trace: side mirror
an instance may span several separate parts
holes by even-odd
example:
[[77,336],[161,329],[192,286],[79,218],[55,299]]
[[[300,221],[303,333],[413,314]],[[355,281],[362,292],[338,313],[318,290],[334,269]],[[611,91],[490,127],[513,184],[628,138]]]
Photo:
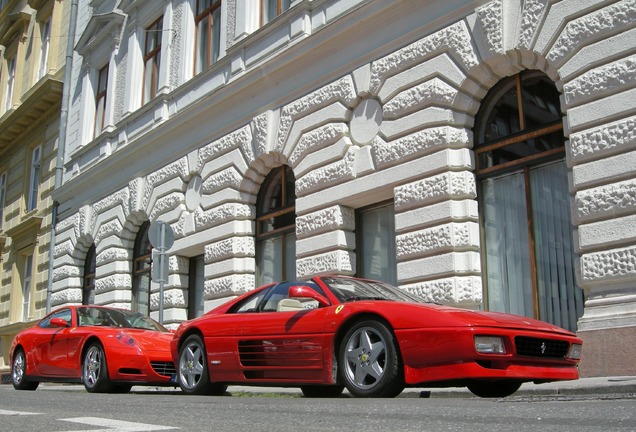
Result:
[[293,286],[289,288],[289,298],[307,298],[312,299],[318,302],[321,307],[327,306],[331,305],[328,299],[318,293],[308,286],[302,285],[297,286]]
[[69,325],[67,321],[61,318],[57,317],[50,319],[50,325],[54,327],[68,327],[68,325]]

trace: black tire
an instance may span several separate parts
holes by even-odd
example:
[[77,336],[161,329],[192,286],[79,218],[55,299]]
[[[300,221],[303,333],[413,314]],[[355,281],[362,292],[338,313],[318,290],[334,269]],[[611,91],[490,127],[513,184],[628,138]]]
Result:
[[18,390],[25,390],[32,391],[36,390],[40,383],[36,381],[30,381],[27,376],[26,363],[26,357],[22,349],[17,349],[14,353],[11,371],[12,382],[15,389]]
[[332,398],[339,397],[342,393],[344,389],[344,386],[340,385],[324,386],[326,385],[309,385],[307,386],[301,386],[300,388],[304,396],[310,398]]
[[197,335],[191,335],[185,340],[180,349],[177,367],[178,379],[179,385],[184,393],[191,395],[223,395],[227,389],[227,385],[216,383],[211,383],[207,362],[205,347],[201,338]]
[[495,381],[474,381],[468,384],[467,387],[474,395],[484,398],[501,398],[509,396],[515,393],[520,387],[522,383],[521,381],[511,380],[497,380]]
[[99,342],[92,342],[89,346],[84,355],[82,366],[82,381],[87,391],[91,393],[103,393],[110,392],[113,388],[113,384],[109,377],[107,367],[107,362],[103,347]]
[[342,340],[338,353],[338,371],[341,381],[353,396],[370,398],[383,397],[395,397],[403,391],[405,385],[400,356],[394,336],[385,323],[375,320],[365,320],[357,323],[349,329]]

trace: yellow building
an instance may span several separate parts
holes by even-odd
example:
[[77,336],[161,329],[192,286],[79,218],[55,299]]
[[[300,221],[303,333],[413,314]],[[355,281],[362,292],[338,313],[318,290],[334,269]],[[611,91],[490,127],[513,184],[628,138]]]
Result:
[[69,2],[56,0],[0,0],[0,373],[9,372],[9,348],[12,339],[17,332],[45,314],[47,303],[48,268],[53,201],[51,197],[55,181],[55,171],[60,124],[60,113],[63,91],[63,80],[69,21]]

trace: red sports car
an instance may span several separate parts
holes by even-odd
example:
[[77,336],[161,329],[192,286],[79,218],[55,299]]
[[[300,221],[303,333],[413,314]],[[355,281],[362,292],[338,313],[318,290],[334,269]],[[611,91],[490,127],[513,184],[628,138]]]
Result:
[[175,372],[169,349],[172,333],[155,321],[141,314],[127,310],[95,306],[70,306],[61,308],[48,315],[33,326],[18,333],[12,342],[10,350],[11,374],[14,388],[20,390],[35,390],[41,381],[83,383],[88,392],[128,392],[133,384],[170,385]]
[[340,396],[345,386],[354,397],[395,397],[406,387],[433,387],[466,386],[475,394],[482,397],[503,397],[513,394],[524,381],[545,382],[577,379],[582,343],[574,334],[549,324],[524,317],[492,312],[478,312],[425,303],[402,290],[381,282],[336,276],[321,276],[308,281],[276,283],[264,286],[230,301],[196,319],[182,323],[170,343],[180,388],[187,394],[222,394],[229,384],[298,386],[307,397]]

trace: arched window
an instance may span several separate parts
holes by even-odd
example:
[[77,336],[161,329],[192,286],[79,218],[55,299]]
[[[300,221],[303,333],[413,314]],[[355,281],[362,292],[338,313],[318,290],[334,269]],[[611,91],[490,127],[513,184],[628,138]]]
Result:
[[148,230],[150,226],[150,222],[146,220],[141,226],[136,237],[134,246],[133,269],[132,304],[132,310],[149,316],[150,311],[150,292],[151,288],[150,284],[151,258],[152,247],[148,237]]
[[258,285],[276,281],[295,279],[296,275],[295,222],[295,180],[293,172],[288,166],[281,166],[271,171],[263,182],[257,198],[256,209],[256,249],[257,281]]
[[84,265],[84,270],[82,292],[82,304],[85,305],[94,304],[95,300],[95,283],[96,261],[96,249],[93,243],[87,252]]
[[526,71],[502,80],[487,95],[476,118],[475,133],[476,172],[479,183],[479,201],[482,230],[482,242],[483,276],[486,306],[490,310],[502,311],[537,318],[574,331],[583,310],[583,296],[575,281],[573,239],[570,211],[563,129],[558,92],[553,83],[545,74],[535,71]]

